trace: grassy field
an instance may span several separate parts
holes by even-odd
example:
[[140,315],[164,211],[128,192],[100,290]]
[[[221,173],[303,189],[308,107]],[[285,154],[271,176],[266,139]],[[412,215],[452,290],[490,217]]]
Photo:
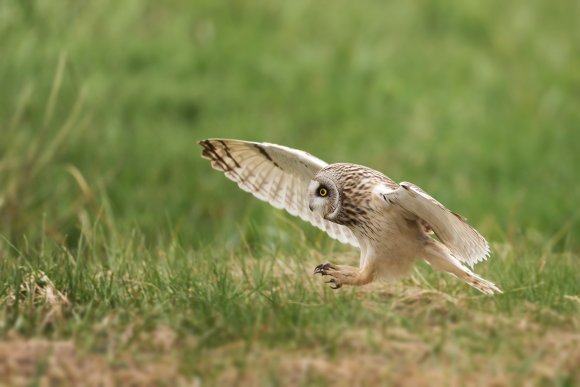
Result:
[[[580,182],[580,33],[577,1],[447,2],[318,1],[214,0],[59,2],[3,0],[0,11],[0,385],[507,385],[578,385],[580,381]],[[334,242],[308,225],[245,194],[200,158],[196,140],[213,137],[267,141],[304,149],[329,162],[348,161],[376,167],[397,181],[414,181],[476,226],[492,242],[492,258],[474,269],[503,288],[505,294],[489,298],[422,263],[404,281],[332,291],[310,273],[320,262],[357,263],[358,252]]]

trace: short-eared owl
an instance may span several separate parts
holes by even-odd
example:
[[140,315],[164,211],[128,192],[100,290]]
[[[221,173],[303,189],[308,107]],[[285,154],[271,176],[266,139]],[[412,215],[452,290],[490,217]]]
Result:
[[[282,208],[322,229],[335,239],[360,248],[360,268],[328,263],[317,266],[313,272],[327,277],[332,288],[337,289],[344,285],[365,285],[378,278],[396,278],[408,274],[416,258],[422,258],[435,268],[450,273],[486,294],[502,293],[497,286],[474,273],[468,268],[488,257],[490,250],[485,238],[468,224],[464,218],[448,209],[414,184],[406,182],[398,184],[383,174],[368,167],[345,163],[329,164],[305,152],[274,144],[222,139],[211,139],[198,142],[203,148],[202,156],[211,161],[212,167],[223,172],[243,189],[278,208]],[[434,232],[438,240],[431,237]]]

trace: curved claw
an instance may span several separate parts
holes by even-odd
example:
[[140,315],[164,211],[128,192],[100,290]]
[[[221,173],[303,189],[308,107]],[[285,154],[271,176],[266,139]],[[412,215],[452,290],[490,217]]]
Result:
[[327,274],[326,271],[332,268],[332,265],[329,263],[323,263],[325,264],[320,264],[314,269],[314,273],[312,274],[319,274],[323,275],[323,276]]
[[319,264],[321,265],[316,266],[314,270],[313,274],[323,274],[324,268],[324,264]]
[[[337,270],[335,266],[329,263],[325,263],[317,266],[316,267],[313,274],[320,274],[324,276],[330,275],[331,277],[335,276],[329,271],[333,270]],[[335,290],[341,288],[342,284],[338,282],[335,278],[331,278],[328,282],[327,280],[326,283],[330,284],[331,289]]]
[[342,285],[341,283],[337,283],[335,279],[331,279],[326,283],[331,283],[330,288],[334,290],[339,289],[343,286]]

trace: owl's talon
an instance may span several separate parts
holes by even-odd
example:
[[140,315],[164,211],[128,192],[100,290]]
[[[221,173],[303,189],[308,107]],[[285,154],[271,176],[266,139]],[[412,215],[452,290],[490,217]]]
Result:
[[338,268],[330,263],[325,263],[317,266],[314,270],[314,274],[320,274],[323,276],[328,276],[332,277],[327,281],[324,281],[328,284],[330,284],[331,289],[335,290],[342,287],[342,283],[334,277],[338,274],[337,270]]
[[342,284],[338,282],[333,278],[326,282],[330,284],[330,288],[334,290],[339,289],[342,287]]
[[329,263],[323,263],[325,264],[320,264],[314,269],[314,273],[312,274],[320,274],[324,276],[329,274],[326,272],[330,269],[334,269],[333,265]]

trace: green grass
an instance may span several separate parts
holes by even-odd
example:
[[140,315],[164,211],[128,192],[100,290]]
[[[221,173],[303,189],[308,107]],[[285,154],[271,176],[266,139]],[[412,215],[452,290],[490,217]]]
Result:
[[[23,382],[173,384],[199,381],[203,384],[337,385],[368,384],[515,385],[530,383],[569,386],[579,383],[580,339],[579,221],[580,107],[578,5],[570,1],[460,2],[339,2],[205,1],[46,2],[6,0],[0,7],[0,385]],[[475,270],[499,285],[506,293],[491,299],[422,264],[404,282],[332,291],[311,275],[314,265],[326,261],[357,263],[357,252],[331,241],[315,229],[252,198],[215,171],[200,156],[196,141],[210,136],[274,142],[306,150],[327,161],[347,161],[370,165],[397,180],[415,182],[454,210],[468,217],[491,241],[493,254]]]

